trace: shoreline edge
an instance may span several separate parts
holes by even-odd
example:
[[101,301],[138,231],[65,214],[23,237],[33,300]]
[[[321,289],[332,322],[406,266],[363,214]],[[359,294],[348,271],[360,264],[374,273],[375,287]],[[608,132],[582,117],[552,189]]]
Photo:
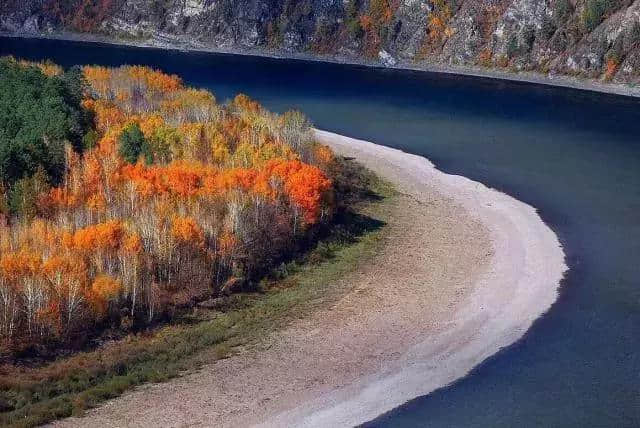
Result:
[[390,148],[324,131],[315,130],[317,141],[328,145],[339,154],[351,156],[386,179],[393,179],[373,160],[377,157],[397,169],[400,191],[409,191],[413,183],[435,181],[445,197],[450,197],[488,227],[494,247],[493,259],[490,269],[481,276],[467,300],[459,311],[457,319],[451,328],[427,337],[380,374],[363,379],[342,391],[334,391],[267,420],[259,426],[354,426],[370,421],[411,400],[447,386],[466,375],[488,358],[521,339],[536,319],[545,314],[557,299],[560,283],[567,270],[564,251],[556,235],[541,219],[536,209],[505,194],[464,177],[441,172],[426,158]]

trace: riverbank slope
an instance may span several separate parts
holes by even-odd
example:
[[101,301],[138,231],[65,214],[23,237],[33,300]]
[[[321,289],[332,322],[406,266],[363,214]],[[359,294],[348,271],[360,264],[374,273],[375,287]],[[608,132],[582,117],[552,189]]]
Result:
[[640,81],[640,3],[633,1],[575,0],[571,1],[509,0],[490,1],[472,0],[409,0],[401,1],[379,0],[360,1],[350,0],[263,0],[205,1],[166,0],[155,2],[136,0],[99,1],[61,0],[4,0],[0,10],[0,30],[16,34],[83,34],[180,46],[271,52],[284,55],[305,54],[390,65],[406,62],[410,64],[453,64],[490,66],[504,70],[529,70],[556,75],[579,76],[638,85]]
[[393,149],[317,130],[317,139],[345,156],[351,156],[394,184],[400,193],[386,219],[389,229],[383,248],[374,259],[343,279],[337,286],[350,286],[352,290],[330,308],[323,309],[265,340],[265,345],[212,365],[195,374],[164,384],[142,388],[91,412],[86,418],[62,420],[58,426],[176,426],[181,425],[350,426],[367,421],[417,396],[426,394],[459,378],[489,356],[520,338],[535,320],[550,307],[557,297],[557,288],[566,268],[563,252],[555,234],[542,222],[535,209],[506,195],[460,176],[447,175],[435,169],[428,160]]
[[284,54],[274,50],[260,49],[251,49],[213,48],[202,46],[195,47],[188,45],[181,45],[161,40],[149,40],[145,41],[131,40],[121,41],[110,38],[87,34],[66,33],[45,35],[19,34],[4,33],[0,32],[0,37],[57,40],[146,48],[206,53],[236,55],[305,61],[322,62],[361,66],[382,69],[405,70],[420,72],[437,73],[466,76],[560,87],[640,98],[640,86],[623,83],[618,83],[559,74],[544,74],[533,71],[508,71],[504,69],[467,65],[428,64],[424,63],[420,64],[401,61],[383,66],[377,61],[341,57],[336,55],[327,55],[319,56],[296,52],[290,52]]

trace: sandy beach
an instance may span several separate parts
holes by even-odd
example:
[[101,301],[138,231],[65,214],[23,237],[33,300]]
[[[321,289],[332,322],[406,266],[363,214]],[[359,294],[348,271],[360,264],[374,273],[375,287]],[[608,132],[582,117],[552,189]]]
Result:
[[305,426],[310,427],[351,426],[363,423],[415,397],[425,395],[460,378],[485,359],[519,339],[539,316],[546,312],[557,298],[558,287],[566,268],[562,249],[555,234],[544,224],[534,208],[467,178],[441,173],[427,159],[382,146],[316,130],[317,140],[331,146],[337,153],[354,158],[395,185],[399,192],[387,217],[388,229],[381,251],[334,286],[350,288],[339,301],[273,334],[258,347],[206,367],[198,372],[166,383],[143,387],[88,413],[86,417],[59,421],[55,426],[135,427],[176,426]]

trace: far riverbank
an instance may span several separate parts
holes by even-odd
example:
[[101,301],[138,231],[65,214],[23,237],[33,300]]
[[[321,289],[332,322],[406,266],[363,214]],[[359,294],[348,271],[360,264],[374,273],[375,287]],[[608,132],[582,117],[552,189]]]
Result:
[[581,90],[640,98],[640,86],[633,86],[625,84],[614,83],[563,75],[547,75],[535,72],[513,72],[476,66],[433,64],[418,64],[399,60],[395,65],[384,65],[379,62],[365,59],[357,59],[326,55],[320,56],[301,53],[290,53],[284,54],[275,50],[263,49],[242,50],[238,49],[225,49],[190,45],[178,40],[159,38],[151,40],[117,40],[103,36],[71,33],[47,34],[13,34],[0,32],[0,37],[59,40],[144,48],[220,54],[264,57],[268,58],[344,64],[383,69],[394,69],[468,76],[569,88]]

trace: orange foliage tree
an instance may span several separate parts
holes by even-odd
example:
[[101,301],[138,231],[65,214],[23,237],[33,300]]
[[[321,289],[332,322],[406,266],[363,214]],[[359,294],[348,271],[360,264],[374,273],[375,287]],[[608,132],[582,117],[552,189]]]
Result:
[[376,57],[385,38],[394,15],[394,11],[399,7],[396,0],[370,0],[368,9],[366,13],[360,16],[360,24],[365,34],[365,54],[371,57]]
[[[219,105],[210,92],[185,87],[181,79],[146,67],[128,66],[117,68],[83,67],[84,76],[89,84],[83,106],[94,113],[97,143],[80,155],[69,149],[66,154],[66,173],[60,185],[38,195],[38,218],[13,222],[0,229],[0,341],[27,344],[53,339],[64,340],[106,322],[118,322],[125,313],[141,326],[174,306],[184,305],[204,296],[220,294],[229,280],[255,282],[271,263],[294,249],[294,243],[311,229],[330,220],[333,212],[333,185],[328,173],[335,157],[328,148],[314,143],[309,121],[297,111],[275,116],[246,95],[239,95],[227,105]],[[149,156],[131,164],[119,155],[120,134],[131,124],[138,124]],[[46,65],[51,72],[58,72],[54,65]]]

